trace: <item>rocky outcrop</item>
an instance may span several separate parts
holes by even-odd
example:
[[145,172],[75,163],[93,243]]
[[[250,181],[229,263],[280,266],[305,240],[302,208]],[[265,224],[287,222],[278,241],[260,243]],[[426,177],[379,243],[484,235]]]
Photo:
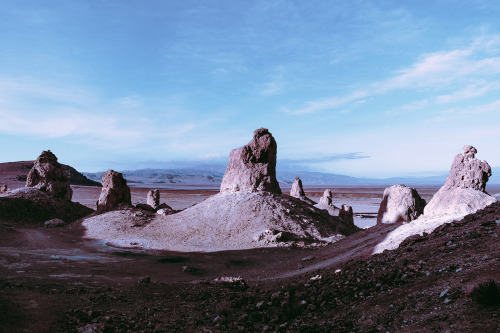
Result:
[[231,151],[229,157],[229,163],[223,178],[220,190],[222,192],[232,192],[243,191],[254,192],[265,191],[280,194],[282,193],[276,178],[276,169],[277,147],[276,141],[270,132],[264,128],[255,130],[253,138],[248,144],[244,146]]
[[7,192],[8,190],[8,189],[7,185],[0,185],[0,194],[3,194]]
[[386,224],[410,222],[410,221],[414,220],[423,213],[423,210],[426,204],[425,200],[421,198],[416,189],[400,184],[398,185],[394,185],[384,190],[383,198],[378,213],[377,220],[377,224]]
[[160,205],[160,193],[158,189],[152,189],[154,190],[150,190],[147,195],[147,204],[155,209]]
[[57,218],[69,223],[88,215],[95,211],[79,203],[70,201],[60,198],[56,198],[35,188],[29,187],[21,187],[0,195],[0,216],[2,220],[21,225],[42,225],[45,221]]
[[326,189],[324,192],[323,196],[320,198],[319,203],[320,205],[324,205],[327,206],[332,205],[332,193],[330,189]]
[[348,223],[354,226],[354,216],[352,207],[349,205],[343,204],[339,212],[339,218]]
[[131,206],[131,193],[126,181],[121,173],[115,171],[110,169],[103,175],[102,179],[102,183],[103,187],[99,198],[97,202],[97,212],[99,213],[112,210],[116,208],[121,205]]
[[305,197],[305,193],[303,189],[302,182],[299,177],[295,177],[295,180],[293,184],[290,192],[290,196],[297,197]]
[[56,198],[62,198],[70,201],[72,197],[72,190],[68,180],[64,173],[63,169],[56,156],[49,150],[42,152],[35,162],[27,177],[26,187],[32,187],[40,190]]
[[463,216],[475,212],[495,202],[497,199],[489,195],[485,191],[487,182],[492,173],[489,164],[485,161],[481,161],[475,158],[477,151],[474,147],[467,145],[463,147],[464,153],[456,155],[452,165],[450,173],[444,185],[433,197],[425,208],[423,213],[426,216],[450,215]]
[[452,165],[450,173],[442,189],[447,190],[457,188],[468,188],[486,193],[486,184],[489,178],[492,174],[491,168],[486,161],[481,161],[475,158],[477,151],[473,146],[467,145],[463,147],[464,153],[456,155]]

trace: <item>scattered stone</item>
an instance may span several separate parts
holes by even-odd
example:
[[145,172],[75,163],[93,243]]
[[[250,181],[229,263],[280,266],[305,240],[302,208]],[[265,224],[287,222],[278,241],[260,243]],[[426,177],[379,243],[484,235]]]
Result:
[[147,195],[147,204],[153,208],[154,209],[156,209],[160,204],[160,193],[158,189],[154,189],[150,191],[149,191]]
[[244,280],[240,277],[222,277],[220,278],[216,278],[212,280],[212,284],[220,284],[227,287],[235,289],[244,289],[248,288],[248,286],[245,280]]
[[63,169],[56,156],[49,150],[42,152],[35,162],[27,177],[26,187],[32,187],[42,191],[54,197],[69,200],[72,198],[72,190],[68,180],[64,173]]
[[421,198],[416,189],[400,184],[398,185],[394,185],[384,190],[383,198],[378,213],[377,220],[377,224],[382,224],[403,223],[412,221],[422,214],[426,204],[425,200]]
[[330,189],[326,189],[324,192],[323,196],[321,198],[320,197],[319,204],[328,206],[332,205],[332,193]]
[[0,185],[0,194],[3,194],[7,192],[8,190],[7,185]]
[[448,289],[446,289],[440,293],[440,298],[441,298],[447,294],[448,293]]
[[447,215],[464,216],[468,214],[473,213],[497,201],[495,197],[489,195],[485,190],[487,181],[491,175],[491,168],[487,162],[478,160],[474,157],[477,150],[471,146],[468,145],[464,146],[464,153],[456,155],[452,165],[450,173],[444,185],[433,197],[425,208],[424,213],[425,216]]
[[308,256],[303,258],[302,257],[301,261],[305,261],[303,262],[312,260],[316,257],[312,256]]
[[290,192],[290,196],[297,197],[305,197],[305,192],[304,192],[301,179],[299,177],[295,177],[295,180],[293,184]]
[[44,226],[47,228],[60,227],[65,225],[65,223],[63,220],[56,218],[44,222]]
[[173,213],[174,212],[170,207],[168,208],[162,208],[157,210],[156,213],[160,215],[169,215]]
[[253,139],[246,145],[231,151],[229,157],[229,163],[223,178],[220,190],[223,192],[234,192],[241,191],[256,192],[265,191],[280,194],[282,193],[276,178],[276,168],[277,146],[275,139],[269,131],[263,127],[254,131]]
[[131,206],[131,198],[130,189],[127,185],[126,180],[124,179],[122,174],[110,169],[103,175],[102,179],[102,183],[103,187],[97,204],[97,212],[99,213],[112,210],[121,204]]

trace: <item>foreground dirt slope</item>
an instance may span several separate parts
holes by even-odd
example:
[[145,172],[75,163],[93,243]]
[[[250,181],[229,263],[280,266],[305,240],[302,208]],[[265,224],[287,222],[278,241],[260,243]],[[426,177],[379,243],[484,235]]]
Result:
[[[336,244],[317,250],[296,250],[274,249],[207,254],[163,254],[157,257],[150,253],[127,251],[105,252],[73,236],[78,230],[64,229],[59,237],[55,232],[48,240],[44,229],[26,230],[4,225],[2,240],[21,238],[19,234],[30,235],[33,252],[25,245],[9,241],[12,248],[23,248],[17,261],[5,254],[1,278],[0,321],[5,332],[27,331],[32,332],[169,332],[177,331],[196,332],[227,332],[237,331],[260,332],[349,332],[426,332],[430,331],[469,332],[494,332],[500,329],[499,291],[500,251],[498,235],[500,223],[500,204],[496,203],[483,211],[439,228],[429,235],[414,237],[404,242],[399,249],[371,257],[367,255],[388,230],[374,229],[375,238],[370,238],[367,231],[356,234]],[[53,242],[60,242],[59,250],[50,263],[29,266],[30,261],[46,254],[34,251]],[[236,276],[241,273],[249,285],[211,283],[214,274]],[[147,267],[158,267],[162,261],[165,266],[165,276],[159,271],[153,271],[151,281],[142,278],[135,266],[149,274]],[[272,269],[269,265],[279,267],[280,274]],[[23,252],[32,257],[23,261]],[[498,284],[483,284],[491,279]],[[485,291],[477,290],[477,286],[484,286]],[[273,274],[259,273],[262,269]],[[330,252],[332,261],[325,257]],[[52,270],[45,273],[41,267]],[[336,261],[332,257],[345,258]],[[8,270],[5,261],[11,266]]]

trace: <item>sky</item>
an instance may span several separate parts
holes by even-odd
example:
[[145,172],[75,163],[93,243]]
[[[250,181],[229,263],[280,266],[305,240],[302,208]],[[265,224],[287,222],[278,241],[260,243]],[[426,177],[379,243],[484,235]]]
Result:
[[368,177],[423,176],[446,173],[464,145],[474,145],[478,151],[477,157],[488,161],[491,166],[500,166],[500,1],[458,0],[370,1],[218,0],[120,0],[0,0],[0,162],[32,160],[48,148],[64,163],[86,172],[168,166],[175,164],[225,163],[230,150],[248,143],[256,128],[267,127],[278,143],[278,169],[307,170]]

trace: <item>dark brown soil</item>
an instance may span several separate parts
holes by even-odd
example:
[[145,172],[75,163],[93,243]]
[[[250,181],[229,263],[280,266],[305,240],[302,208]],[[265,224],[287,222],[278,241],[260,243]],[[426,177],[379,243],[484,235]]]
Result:
[[[394,226],[375,227],[355,234],[335,244],[315,250],[278,248],[212,253],[180,253],[119,249],[83,239],[83,231],[78,221],[61,229],[27,228],[12,222],[0,224],[0,332],[7,332],[266,332],[430,332],[494,332],[500,330],[500,306],[498,298],[500,275],[500,248],[499,244],[500,202],[478,213],[439,228],[433,234],[409,238],[397,250],[371,256],[374,247]],[[247,283],[214,283],[212,279],[224,276],[241,276]],[[320,275],[315,281],[309,278]]]

